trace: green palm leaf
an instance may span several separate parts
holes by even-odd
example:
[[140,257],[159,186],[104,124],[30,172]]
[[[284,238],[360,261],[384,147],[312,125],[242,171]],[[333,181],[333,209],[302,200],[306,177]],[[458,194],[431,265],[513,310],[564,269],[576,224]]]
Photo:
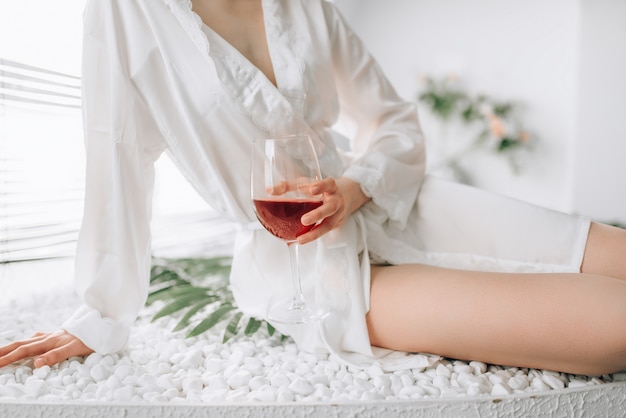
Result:
[[207,298],[207,299],[202,300],[191,307],[185,314],[173,329],[172,331],[175,332],[179,331],[189,326],[191,318],[202,309],[210,304],[215,302],[216,300],[212,298],[211,299]]
[[[193,319],[199,312],[208,307],[207,316],[193,327],[186,336],[191,337],[196,336],[212,328],[219,323],[229,320],[223,332],[223,342],[228,341],[242,331],[242,323],[246,317],[235,305],[228,278],[230,273],[232,258],[227,256],[202,259],[204,258],[182,258],[178,259],[158,258],[153,258],[153,265],[151,269],[151,289],[146,304],[151,304],[157,301],[167,302],[153,317],[152,322],[167,315],[174,315],[187,309],[174,328],[173,332],[192,326]],[[249,318],[243,332],[244,336],[250,336],[259,330],[262,324],[266,324],[269,337],[274,335],[276,330],[267,322],[254,318]],[[288,337],[281,336],[281,341]],[[210,307],[214,304],[215,308]]]
[[215,296],[204,293],[194,293],[177,298],[172,302],[163,307],[161,310],[156,313],[152,319],[154,321],[166,315],[170,315],[183,309],[189,306],[190,303],[197,301],[201,299],[210,299],[214,301],[218,299]]
[[262,321],[260,321],[254,318],[250,318],[246,327],[244,331],[244,335],[249,336],[255,333],[260,327],[262,323]]
[[236,308],[229,304],[225,304],[212,313],[195,327],[187,334],[187,337],[191,337],[196,336],[206,331],[214,326],[223,319],[225,315]]
[[225,343],[234,336],[239,330],[241,317],[243,316],[243,312],[239,311],[240,312],[235,313],[229,322],[224,332],[223,338],[222,342]]

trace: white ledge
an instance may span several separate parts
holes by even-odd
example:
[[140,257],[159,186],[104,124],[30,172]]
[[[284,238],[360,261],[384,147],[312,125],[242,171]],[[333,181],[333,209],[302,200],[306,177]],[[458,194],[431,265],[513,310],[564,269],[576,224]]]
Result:
[[8,402],[0,403],[1,416],[16,418],[30,418],[35,416],[72,418],[103,417],[109,418],[178,417],[183,416],[189,418],[213,416],[238,418],[254,416],[281,417],[321,417],[326,418],[351,416],[366,417],[417,417],[421,416],[462,417],[543,416],[557,417],[600,416],[604,417],[621,416],[626,410],[626,382],[606,384],[588,388],[567,389],[539,394],[510,395],[502,397],[484,396],[471,399],[461,398],[432,400],[381,402],[325,403],[219,404],[193,403],[176,404],[168,403],[140,403],[136,404],[84,402],[50,403],[32,402]]

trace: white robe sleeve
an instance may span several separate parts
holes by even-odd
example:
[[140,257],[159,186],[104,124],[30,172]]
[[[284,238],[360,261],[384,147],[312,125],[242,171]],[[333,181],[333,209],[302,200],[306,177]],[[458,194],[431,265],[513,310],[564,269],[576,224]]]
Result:
[[131,325],[144,304],[148,293],[151,249],[150,222],[155,160],[164,148],[164,143],[146,108],[127,75],[123,58],[116,51],[124,45],[119,31],[106,28],[114,26],[111,11],[102,9],[105,2],[91,2],[86,9],[83,54],[83,108],[87,171],[86,180],[85,211],[76,254],[76,289],[85,304],[61,326],[98,353],[117,352],[125,346]]
[[342,116],[351,122],[356,131],[351,143],[354,158],[343,175],[359,182],[364,193],[373,199],[374,207],[368,209],[377,213],[377,217],[387,218],[397,226],[403,227],[416,199],[425,172],[425,156],[423,139],[418,120],[415,104],[400,99],[376,62],[356,34],[352,31],[332,4],[323,1],[332,45],[332,57]]

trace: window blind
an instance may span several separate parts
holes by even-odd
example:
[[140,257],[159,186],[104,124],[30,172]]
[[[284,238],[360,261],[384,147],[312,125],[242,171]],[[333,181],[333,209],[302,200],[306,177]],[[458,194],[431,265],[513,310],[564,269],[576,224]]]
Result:
[[[79,77],[0,58],[0,263],[73,256],[83,211],[85,161],[84,154]],[[156,256],[192,256],[230,253],[233,240],[233,225],[204,203],[165,155],[157,163],[153,223],[153,250]]]
[[74,248],[82,213],[84,173],[84,161],[82,139],[80,84],[79,77],[0,58],[0,262],[21,261],[72,255]]

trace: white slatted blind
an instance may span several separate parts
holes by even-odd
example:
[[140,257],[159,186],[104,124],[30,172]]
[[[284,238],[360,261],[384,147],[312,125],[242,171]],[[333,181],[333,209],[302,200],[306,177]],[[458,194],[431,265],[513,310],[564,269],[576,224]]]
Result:
[[77,76],[56,72],[17,62],[0,58],[0,262],[19,261],[72,255],[82,212],[84,160],[83,154],[80,91],[80,80]]
[[[70,256],[74,254],[83,208],[85,165],[80,100],[80,79],[75,76],[52,71],[0,58],[0,263]],[[232,245],[233,235],[232,225],[222,219],[199,198],[168,159],[163,157],[157,164],[157,175],[153,229],[153,246],[156,255],[171,256],[186,256],[203,254],[228,253]]]

